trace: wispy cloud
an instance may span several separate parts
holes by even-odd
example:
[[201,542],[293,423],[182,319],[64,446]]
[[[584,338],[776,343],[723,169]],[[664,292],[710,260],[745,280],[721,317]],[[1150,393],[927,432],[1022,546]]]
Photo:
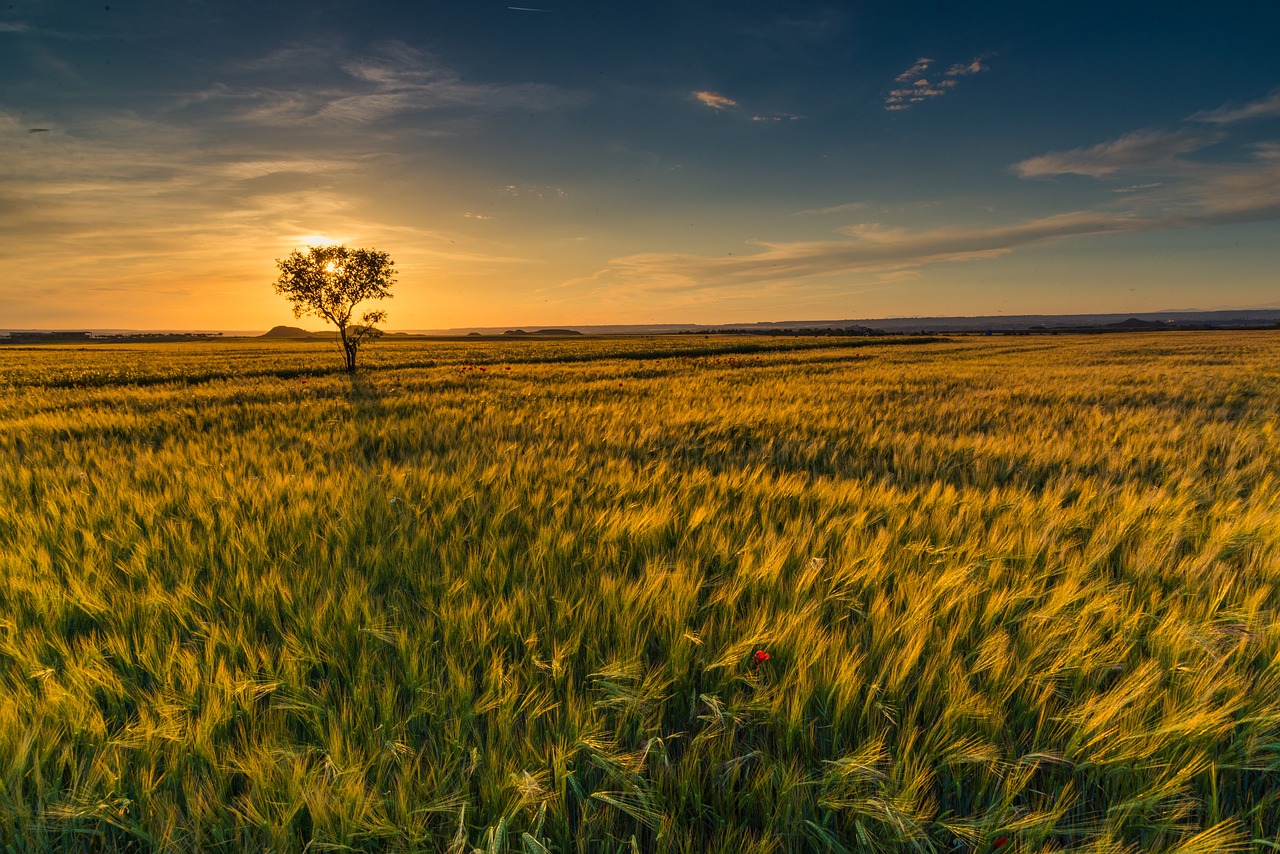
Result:
[[[716,111],[735,111],[739,116],[746,117],[745,113],[739,110],[740,105],[737,100],[721,93],[709,90],[695,90],[690,93],[690,97],[696,101]],[[803,120],[805,116],[788,112],[780,112],[772,113],[758,112],[750,114],[749,118],[753,123],[769,124],[785,122],[793,122]]]
[[913,82],[926,73],[929,67],[933,64],[934,60],[926,57],[919,57],[908,69],[901,73],[895,78],[896,82],[903,83],[908,83]]
[[212,171],[234,180],[248,180],[282,174],[313,175],[332,174],[352,170],[352,164],[343,161],[330,159],[317,159],[290,158],[286,159],[236,159],[222,164],[214,163],[209,167]]
[[895,82],[900,85],[890,90],[884,100],[885,109],[892,112],[909,110],[913,105],[944,95],[958,86],[958,78],[986,71],[990,69],[985,61],[991,54],[981,54],[968,62],[953,64],[940,78],[929,79],[928,73],[935,61],[928,57],[920,57],[907,69],[895,77]]
[[1191,121],[1219,124],[1227,124],[1254,119],[1280,116],[1280,88],[1265,97],[1239,107],[1225,105],[1214,110],[1197,112],[1188,118]]
[[357,116],[361,111],[360,102],[365,99],[373,103],[368,112],[376,116],[407,109],[425,110],[459,106],[488,109],[520,108],[526,110],[547,110],[575,105],[581,101],[580,96],[549,85],[533,83],[501,84],[466,81],[453,70],[442,65],[432,57],[406,45],[394,43],[385,47],[382,56],[356,59],[342,64],[343,70],[354,79],[370,86],[373,91],[357,93],[334,101],[324,112],[342,111],[348,105],[353,105]]
[[1222,134],[1190,127],[1175,131],[1144,130],[1132,132],[1113,140],[1087,147],[1045,154],[1019,162],[1012,167],[1018,175],[1025,178],[1072,174],[1100,177],[1122,172],[1166,168],[1178,160],[1179,156],[1203,149],[1221,140]]
[[968,76],[989,70],[989,66],[985,64],[985,60],[989,58],[990,54],[983,54],[975,57],[967,63],[961,63],[953,64],[945,73],[947,77]]
[[867,202],[851,202],[820,208],[807,209],[793,212],[791,216],[824,215],[849,213],[867,208]]
[[[292,45],[230,67],[233,83],[222,82],[181,98],[180,106],[225,103],[232,107],[232,117],[242,121],[278,126],[316,123],[371,124],[405,114],[461,108],[477,113],[507,110],[546,111],[569,108],[583,103],[583,94],[540,83],[487,83],[468,80],[426,53],[399,42],[388,42],[372,55],[346,57],[336,44]],[[264,72],[275,72],[281,84],[236,86],[235,78],[242,75],[258,81]]]
[[1126,187],[1114,188],[1110,191],[1113,193],[1135,193],[1153,189],[1165,186],[1164,182],[1159,181],[1135,184]]
[[92,42],[110,39],[121,40],[131,37],[130,33],[125,32],[101,30],[85,33],[60,30],[34,26],[24,21],[0,21],[0,33],[10,33],[35,36],[73,42]]
[[566,199],[572,195],[571,191],[558,186],[531,184],[506,184],[502,189],[503,194],[513,197],[524,197],[542,199]]
[[226,68],[234,72],[303,72],[309,76],[319,69],[332,66],[341,60],[342,49],[338,41],[317,40],[287,44],[260,55],[230,62]]
[[692,97],[696,100],[707,106],[717,110],[721,110],[737,106],[738,102],[731,98],[716,92],[707,90],[699,90],[691,93]]

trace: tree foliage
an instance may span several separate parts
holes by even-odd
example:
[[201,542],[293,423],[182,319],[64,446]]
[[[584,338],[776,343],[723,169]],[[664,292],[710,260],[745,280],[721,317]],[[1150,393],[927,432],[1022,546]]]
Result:
[[349,248],[344,245],[308,246],[306,253],[295,249],[287,258],[275,261],[281,273],[275,284],[275,291],[291,301],[296,319],[308,313],[323,318],[337,327],[347,370],[354,371],[361,343],[382,334],[373,324],[385,322],[387,312],[380,310],[365,311],[356,325],[352,325],[352,317],[357,305],[367,300],[379,300],[393,297],[389,290],[396,280],[395,265],[387,253],[375,249]]

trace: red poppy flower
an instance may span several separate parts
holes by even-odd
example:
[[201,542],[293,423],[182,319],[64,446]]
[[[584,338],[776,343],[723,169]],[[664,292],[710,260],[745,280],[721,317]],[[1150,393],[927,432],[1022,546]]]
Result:
[[996,849],[1002,848],[1007,842],[1007,837],[1002,835],[995,839],[993,843],[993,848]]
[[757,650],[752,657],[752,665],[753,669],[758,669],[760,665],[769,660],[771,656],[769,653],[763,650]]

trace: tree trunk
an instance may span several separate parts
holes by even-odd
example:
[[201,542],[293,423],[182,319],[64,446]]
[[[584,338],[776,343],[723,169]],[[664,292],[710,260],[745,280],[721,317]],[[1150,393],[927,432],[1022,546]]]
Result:
[[356,369],[357,341],[348,338],[345,326],[340,326],[341,345],[344,353],[345,365],[346,372],[354,373]]

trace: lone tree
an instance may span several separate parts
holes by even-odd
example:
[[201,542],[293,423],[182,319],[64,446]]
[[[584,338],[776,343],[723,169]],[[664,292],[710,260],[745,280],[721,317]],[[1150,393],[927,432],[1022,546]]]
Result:
[[281,273],[275,284],[275,291],[291,301],[296,319],[310,313],[323,318],[337,327],[347,372],[355,372],[358,349],[366,339],[378,337],[382,333],[372,325],[386,321],[386,311],[373,310],[363,313],[357,326],[350,323],[356,306],[364,300],[391,298],[390,287],[397,281],[394,263],[386,252],[360,248],[352,249],[342,245],[309,246],[306,252],[295,250],[285,259],[275,261]]

